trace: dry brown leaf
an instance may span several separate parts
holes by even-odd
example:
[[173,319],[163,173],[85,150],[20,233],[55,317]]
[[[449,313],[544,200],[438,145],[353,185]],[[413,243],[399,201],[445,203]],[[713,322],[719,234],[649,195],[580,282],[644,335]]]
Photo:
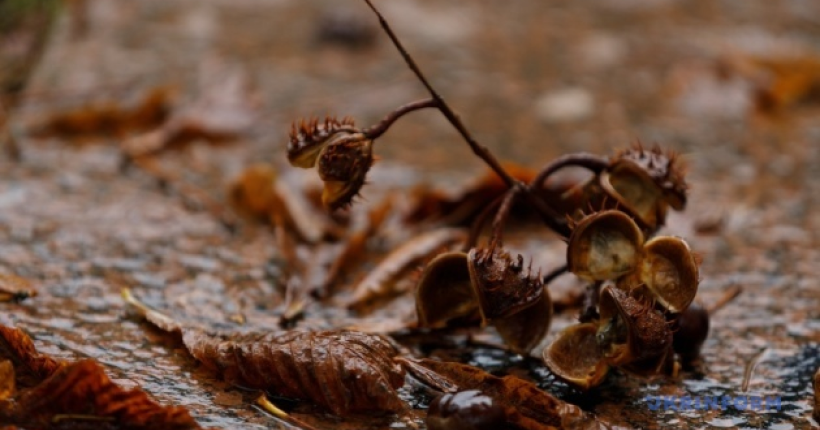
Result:
[[83,106],[73,110],[55,113],[35,127],[34,133],[41,136],[58,136],[64,138],[91,138],[101,136],[111,136],[122,137],[128,134],[148,130],[158,126],[167,118],[171,105],[171,92],[168,88],[160,87],[152,90],[135,106],[131,107],[123,106],[119,102],[109,101]]
[[[457,195],[453,196],[438,190],[422,187],[414,190],[415,198],[415,204],[405,217],[405,221],[409,223],[417,223],[427,221],[435,221],[450,225],[466,225],[486,207],[507,192],[508,186],[495,172],[489,171],[472,185]],[[537,172],[535,170],[507,162],[503,167],[512,177],[526,183],[531,182],[535,177]]]
[[447,229],[434,230],[417,236],[392,251],[354,287],[352,298],[348,303],[348,308],[359,308],[379,298],[397,294],[393,287],[397,278],[402,274],[415,267],[414,265],[441,252],[446,251],[448,247],[463,242],[467,236],[466,232],[460,229]]
[[340,415],[366,411],[381,412],[396,412],[405,410],[406,406],[398,396],[397,389],[404,384],[404,371],[393,359],[399,353],[385,337],[350,331],[299,332],[224,335],[222,336],[184,328],[170,318],[145,306],[125,291],[124,298],[142,316],[163,330],[181,333],[185,345],[191,354],[209,368],[220,373],[229,382],[243,387],[266,390],[279,396],[309,401]]
[[503,407],[507,422],[519,429],[527,430],[570,429],[602,429],[610,427],[599,422],[576,406],[562,401],[540,389],[531,382],[514,376],[496,377],[478,368],[464,364],[452,362],[445,362],[427,359],[415,360],[401,359],[410,372],[424,382],[433,387],[446,387],[448,392],[470,390],[479,390]]
[[8,360],[2,360],[0,363],[0,402],[7,400],[16,394],[16,384],[14,370],[12,363]]
[[123,142],[123,149],[133,157],[151,155],[174,146],[178,147],[197,140],[204,140],[214,144],[238,139],[250,129],[257,117],[257,107],[247,78],[241,69],[224,69],[220,66],[210,67],[206,64],[200,77],[199,90],[197,98],[186,103],[181,103],[158,128],[142,135],[134,137]]
[[43,354],[38,353],[30,337],[21,330],[0,325],[0,359],[9,360],[14,366],[17,384],[20,387],[34,387],[66,364]]
[[333,293],[335,283],[352,269],[360,264],[366,251],[367,241],[376,233],[387,218],[393,206],[393,199],[387,197],[383,202],[371,210],[368,214],[368,218],[366,226],[350,235],[346,240],[343,248],[329,269],[327,275],[320,288],[320,295],[327,296]]
[[337,331],[317,332],[289,332],[282,334],[240,335],[227,337],[215,336],[196,331],[185,331],[183,341],[191,354],[209,368],[220,371],[228,382],[250,388],[265,389],[280,396],[310,401],[340,415],[365,411],[398,412],[407,408],[395,391],[404,384],[404,371],[392,359],[398,352],[384,337],[356,332]]
[[26,428],[49,429],[72,428],[119,429],[201,429],[184,407],[163,407],[152,400],[140,389],[125,390],[112,382],[99,364],[92,360],[83,360],[61,368],[35,388],[27,390],[17,397],[9,415],[3,418]]

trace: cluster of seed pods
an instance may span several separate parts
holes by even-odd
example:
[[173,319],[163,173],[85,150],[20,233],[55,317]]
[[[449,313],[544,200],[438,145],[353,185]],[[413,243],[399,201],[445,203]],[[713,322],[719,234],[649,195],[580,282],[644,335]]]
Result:
[[[694,360],[708,331],[708,317],[699,306],[689,310],[697,291],[699,282],[698,259],[683,239],[669,236],[652,237],[665,222],[668,207],[681,211],[685,206],[687,188],[682,170],[674,155],[663,153],[658,147],[650,150],[636,147],[619,153],[609,161],[587,155],[563,157],[543,171],[551,174],[559,167],[574,165],[588,168],[595,174],[588,181],[564,193],[560,203],[572,212],[567,251],[567,269],[581,279],[591,283],[580,323],[565,329],[543,352],[544,361],[553,373],[573,386],[586,390],[601,383],[611,367],[644,376],[674,372],[677,368],[674,361],[675,351],[685,361]],[[582,212],[583,205],[600,210],[587,215]]]
[[[534,273],[521,255],[514,257],[504,249],[500,233],[512,200],[522,191],[540,196],[553,212],[550,226],[567,238],[567,270],[590,284],[587,300],[579,324],[567,328],[543,353],[545,363],[556,375],[571,384],[584,389],[599,385],[611,367],[642,375],[673,372],[675,351],[685,362],[696,358],[708,330],[708,315],[699,306],[688,310],[697,292],[699,280],[697,259],[683,239],[668,236],[652,237],[664,225],[669,208],[683,210],[688,196],[683,170],[675,154],[636,146],[609,158],[586,154],[569,154],[545,166],[525,190],[511,188],[495,216],[492,240],[483,248],[470,243],[467,252],[447,252],[436,257],[426,266],[415,292],[419,327],[436,328],[455,325],[493,325],[512,352],[528,353],[546,336],[552,317],[552,302],[540,272]],[[323,200],[331,210],[347,205],[360,190],[373,160],[371,136],[354,127],[351,120],[302,123],[292,131],[287,157],[295,167],[316,167],[325,183]],[[593,174],[589,178],[559,190],[551,189],[551,175],[570,166],[586,168]]]
[[[543,353],[545,362],[556,375],[575,386],[586,389],[600,384],[611,368],[616,367],[640,375],[667,373],[674,371],[674,352],[687,361],[696,357],[708,329],[708,316],[698,307],[689,312],[699,284],[698,260],[683,239],[667,236],[651,237],[663,225],[669,206],[680,211],[686,204],[686,185],[675,157],[659,150],[636,147],[622,152],[611,159],[584,154],[565,156],[546,166],[530,185],[536,192],[548,191],[550,206],[556,209],[556,216],[570,219],[568,230],[567,269],[581,279],[590,282],[590,293],[580,323],[565,330]],[[534,275],[528,266],[525,271],[522,255],[514,259],[503,248],[499,238],[494,237],[488,248],[473,248],[468,252],[453,252],[440,255],[426,267],[416,291],[416,303],[421,327],[440,327],[456,322],[480,321],[482,325],[493,324],[512,351],[527,353],[541,341],[548,329],[552,315],[550,298],[540,274]],[[567,166],[582,166],[593,172],[593,176],[558,193],[544,188],[550,175]],[[584,214],[590,208],[599,208],[595,213]]]

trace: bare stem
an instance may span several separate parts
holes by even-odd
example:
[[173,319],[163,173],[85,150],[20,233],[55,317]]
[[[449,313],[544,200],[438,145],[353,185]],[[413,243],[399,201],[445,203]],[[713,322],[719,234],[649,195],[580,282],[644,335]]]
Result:
[[563,230],[561,224],[552,217],[553,212],[542,198],[534,193],[521,182],[511,176],[494,156],[486,147],[479,144],[471,135],[458,116],[431,85],[411,56],[406,50],[383,16],[370,0],[364,0],[376,15],[381,26],[403,58],[408,66],[429,92],[439,109],[445,117],[461,135],[475,154],[483,160],[499,175],[509,188],[518,187],[522,189],[530,204],[536,207],[549,227],[557,231]]
[[418,110],[428,108],[437,108],[440,104],[434,99],[425,99],[406,104],[396,109],[389,114],[377,124],[362,131],[362,133],[369,139],[373,140],[379,137],[386,132],[393,123],[400,118],[408,113]]
[[530,184],[530,188],[539,189],[550,175],[561,169],[567,167],[574,166],[586,168],[596,174],[604,170],[608,166],[608,161],[604,158],[597,155],[585,153],[576,153],[562,156],[554,160],[547,165],[540,171]]
[[501,244],[503,239],[503,230],[510,211],[515,199],[523,188],[515,187],[508,190],[503,199],[493,221],[492,228],[492,237],[491,242],[494,244]]

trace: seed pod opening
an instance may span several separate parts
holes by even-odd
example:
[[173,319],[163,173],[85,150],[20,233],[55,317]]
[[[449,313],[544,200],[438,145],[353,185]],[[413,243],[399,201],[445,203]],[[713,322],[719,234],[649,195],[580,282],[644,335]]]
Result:
[[599,281],[615,279],[634,270],[637,266],[640,255],[640,248],[643,241],[643,234],[633,220],[623,212],[615,210],[607,210],[587,216],[576,225],[571,234],[567,251],[568,270],[585,280]]
[[599,176],[601,185],[608,195],[616,200],[618,205],[625,208],[634,215],[645,225],[653,228],[664,222],[666,214],[666,203],[662,191],[647,173],[637,165],[627,160],[619,160]]
[[533,304],[508,317],[495,320],[494,325],[507,346],[517,353],[526,354],[538,345],[549,330],[553,309],[551,300],[547,288],[542,288],[541,297]]
[[650,149],[645,149],[639,145],[618,153],[613,163],[628,162],[634,164],[652,180],[663,196],[664,202],[676,210],[683,210],[686,204],[688,186],[685,181],[685,168],[679,156],[673,152],[664,152],[657,146]]
[[287,150],[287,154],[290,164],[296,167],[309,168],[314,166],[320,153],[326,146],[340,137],[346,136],[358,131],[354,126],[354,121],[350,118],[339,119],[330,117],[321,122],[315,118],[308,121],[302,120],[298,125],[292,123]]
[[657,302],[670,312],[675,313],[681,312],[689,306],[697,292],[699,281],[699,272],[696,260],[685,241],[676,237],[663,236],[652,239],[644,245],[644,256],[641,263],[639,275],[641,283],[649,289]]
[[602,351],[596,340],[597,325],[593,323],[585,323],[571,326],[566,329],[544,350],[543,355],[544,362],[555,375],[566,382],[580,389],[585,390],[600,385],[610,368],[603,359]]
[[611,366],[621,366],[666,355],[672,344],[672,334],[663,315],[658,311],[652,308],[651,304],[641,303],[622,290],[608,285],[601,292],[599,305],[600,319],[596,334],[596,340],[603,353],[604,358]]
[[501,318],[505,318],[530,306],[542,298],[544,287],[540,274],[532,275],[531,266],[524,267],[523,257],[519,254],[515,260],[499,246],[493,246],[489,248],[478,249],[474,248],[468,254],[468,260],[471,280],[478,302],[482,318],[485,323]]
[[437,255],[425,268],[415,292],[416,306],[419,325],[423,327],[438,328],[446,326],[447,322],[456,318],[467,316],[476,312],[478,308],[471,282],[466,254],[462,252],[451,252]]

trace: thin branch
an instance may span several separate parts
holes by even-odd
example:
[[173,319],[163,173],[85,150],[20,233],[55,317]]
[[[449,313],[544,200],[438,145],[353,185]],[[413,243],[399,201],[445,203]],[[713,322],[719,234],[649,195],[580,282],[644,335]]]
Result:
[[363,134],[369,139],[373,140],[379,137],[386,132],[393,123],[400,118],[408,113],[418,110],[428,108],[438,108],[439,104],[435,99],[425,99],[406,104],[396,109],[389,114],[377,124],[362,131]]
[[596,174],[600,173],[608,166],[608,162],[606,158],[597,155],[585,153],[576,153],[562,156],[552,161],[543,168],[530,183],[530,187],[536,189],[540,188],[549,176],[561,169],[567,167],[574,166],[586,168]]
[[487,148],[481,145],[475,140],[461,121],[459,117],[450,107],[432,86],[426,78],[416,63],[404,47],[384,17],[370,0],[364,0],[376,15],[381,26],[403,58],[408,66],[429,92],[438,108],[449,122],[456,128],[475,154],[483,160],[499,175],[509,188],[517,187],[521,188],[530,204],[536,207],[541,214],[544,221],[549,227],[556,231],[562,231],[566,229],[552,216],[554,213],[542,198],[533,192],[521,182],[511,176]]

